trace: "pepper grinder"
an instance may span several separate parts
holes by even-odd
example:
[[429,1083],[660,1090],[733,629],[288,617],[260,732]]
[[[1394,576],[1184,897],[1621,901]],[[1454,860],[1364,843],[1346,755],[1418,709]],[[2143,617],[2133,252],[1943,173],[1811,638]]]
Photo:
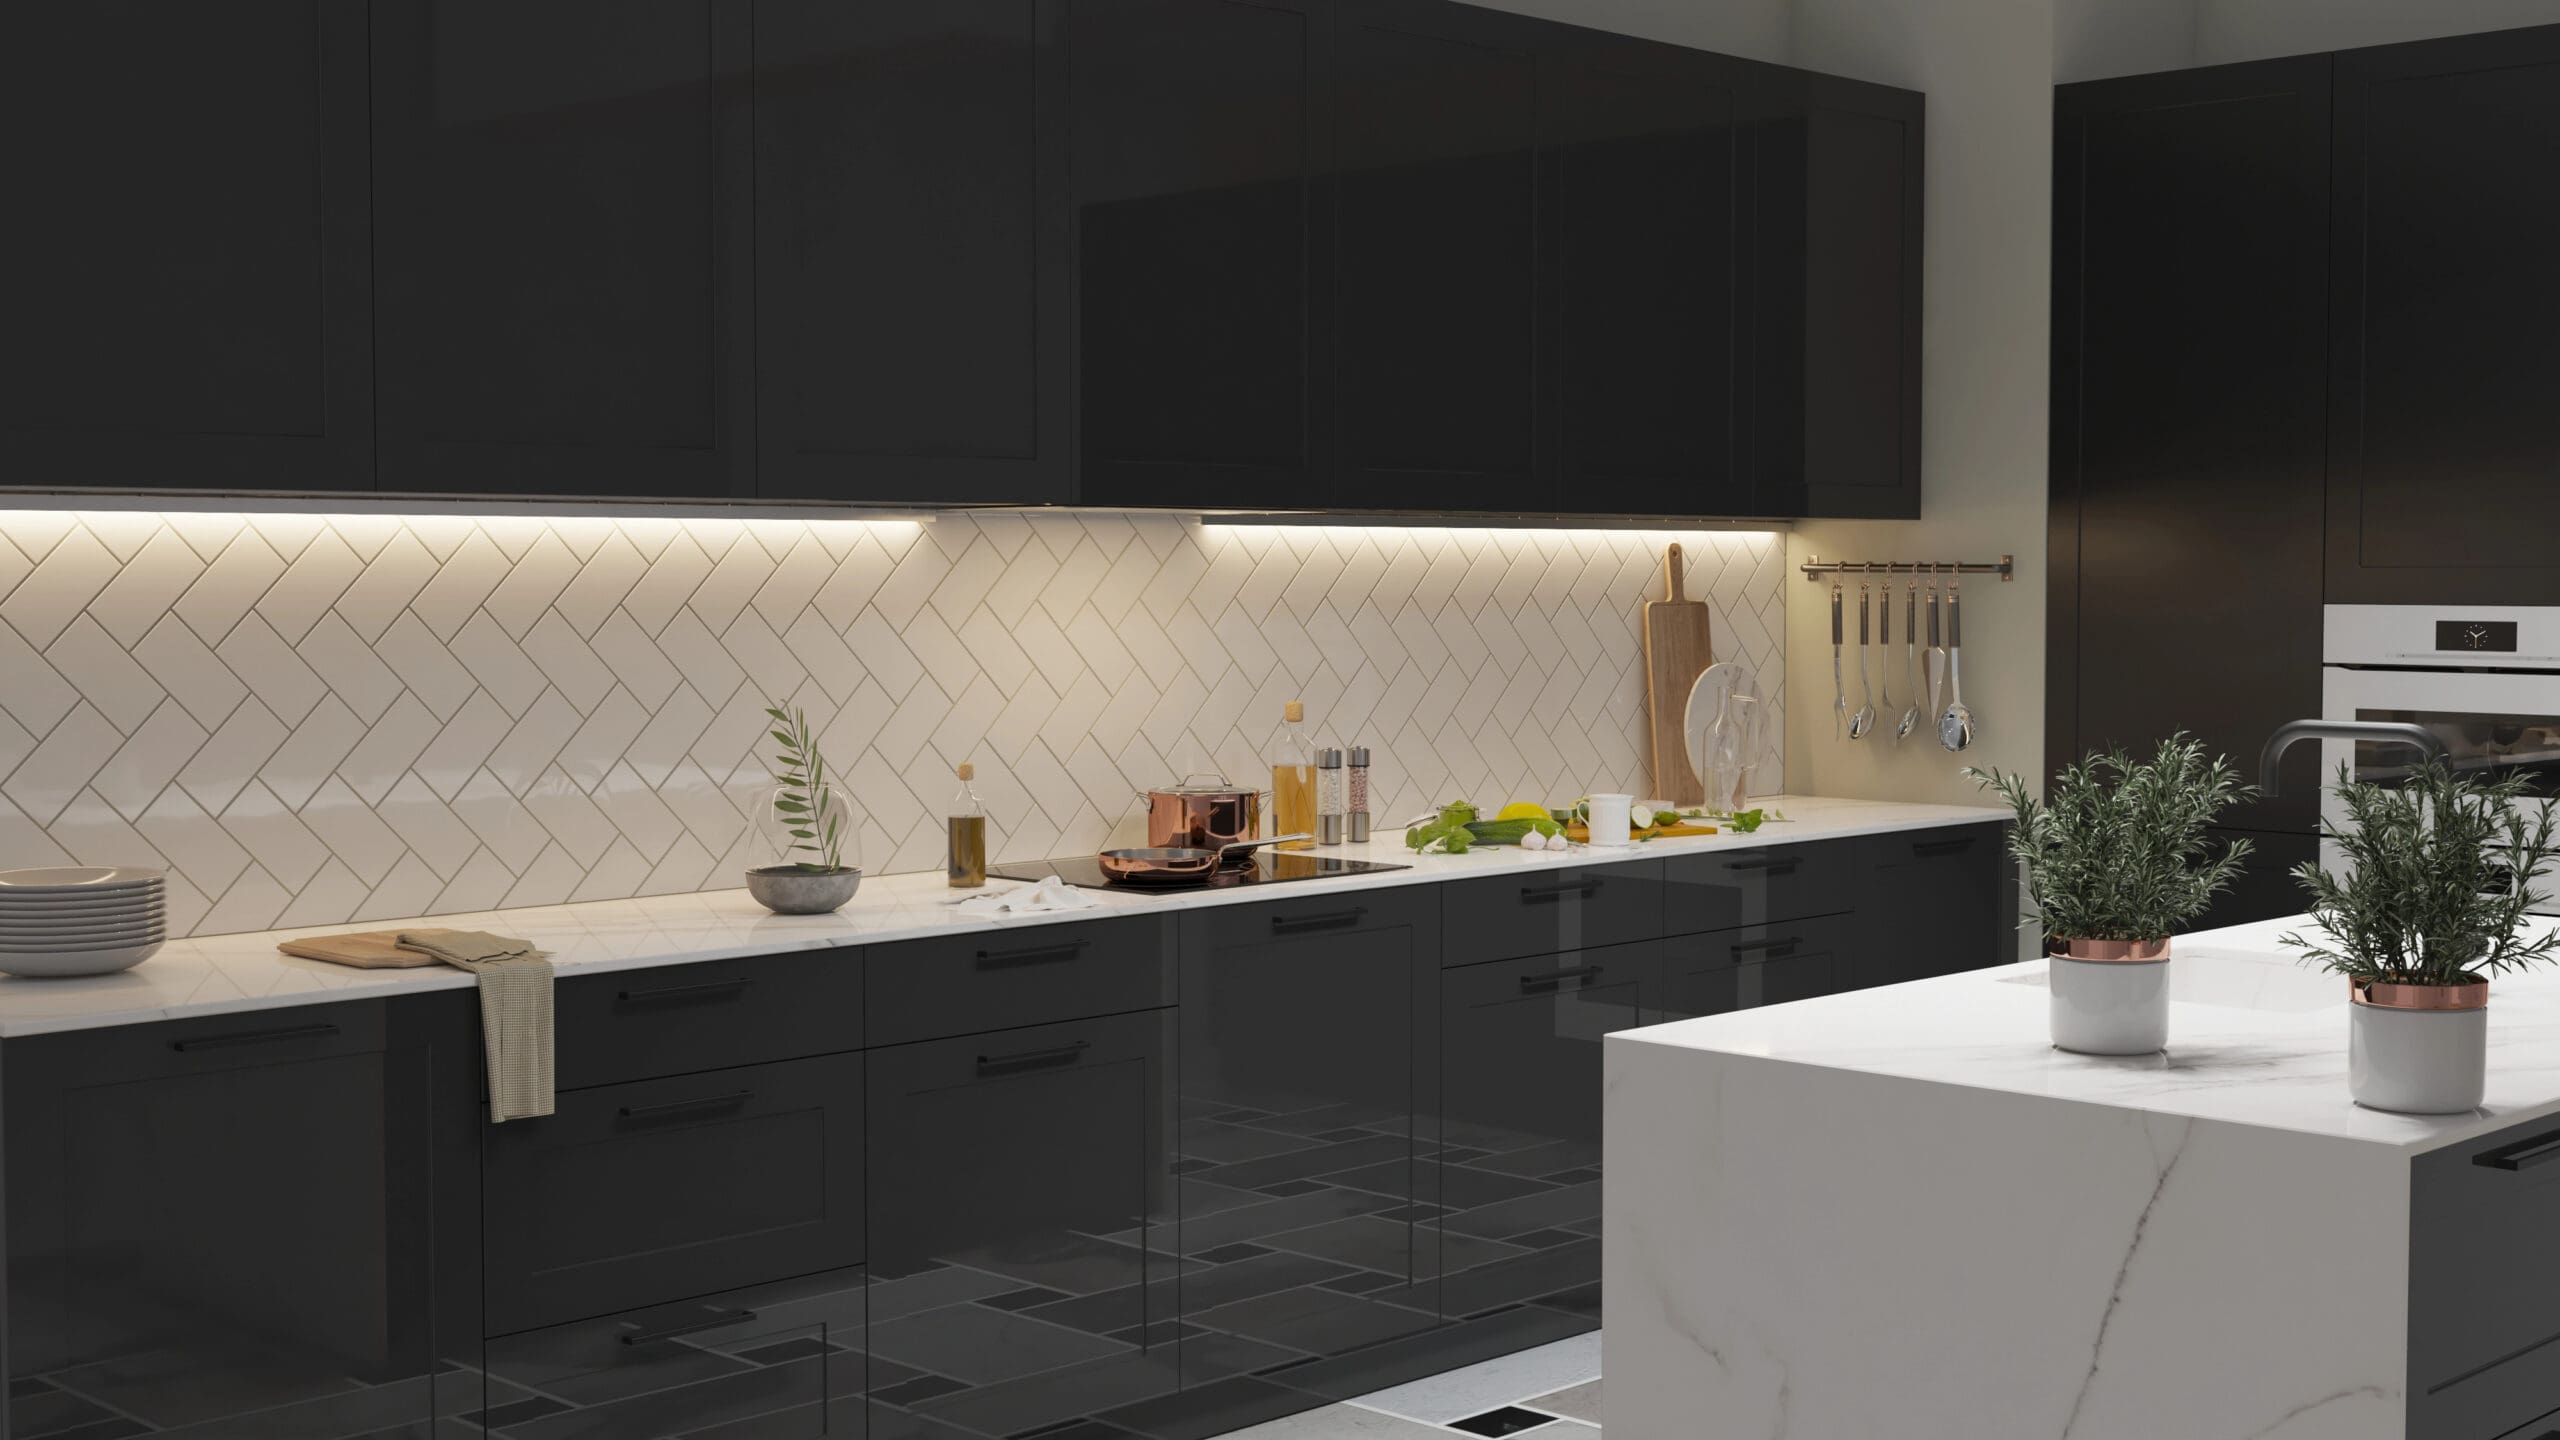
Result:
[[1348,751],[1348,791],[1347,838],[1352,843],[1366,843],[1370,837],[1371,820],[1369,792],[1370,753],[1367,747],[1354,745]]

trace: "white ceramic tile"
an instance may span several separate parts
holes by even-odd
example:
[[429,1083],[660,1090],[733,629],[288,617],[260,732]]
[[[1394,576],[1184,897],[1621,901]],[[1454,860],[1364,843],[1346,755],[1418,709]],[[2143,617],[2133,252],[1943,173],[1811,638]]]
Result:
[[363,719],[334,695],[323,697],[261,768],[258,776],[268,788],[289,807],[300,810],[364,738],[368,729]]
[[365,641],[335,612],[320,616],[296,647],[296,654],[320,677],[332,694],[361,719],[369,723],[379,718],[401,694],[404,682]]
[[[122,566],[117,575],[88,605],[89,614],[123,646],[135,645],[203,571],[204,564],[173,528],[160,526],[136,555]],[[0,563],[0,593],[7,593],[7,577],[5,563]]]
[[256,610],[287,643],[298,642],[323,612],[333,605],[365,567],[362,559],[333,531],[323,531],[315,535],[255,606]]
[[61,632],[45,654],[63,680],[81,692],[123,734],[130,734],[161,705],[167,691],[89,615],[82,614]]
[[290,734],[289,728],[253,696],[242,701],[180,771],[176,781],[208,812],[220,814]]
[[405,694],[370,725],[363,739],[342,763],[338,773],[347,786],[368,804],[379,802],[442,731],[444,722],[412,695]]
[[5,620],[30,644],[41,648],[50,644],[115,577],[122,562],[84,528],[73,528],[0,602],[0,620]]
[[123,736],[84,700],[59,722],[11,773],[0,789],[29,819],[46,826],[83,790],[123,744]]
[[583,640],[578,630],[555,609],[535,625],[523,639],[521,649],[582,713],[591,712],[617,684],[614,675]]
[[219,816],[223,827],[267,873],[288,889],[298,889],[315,876],[328,855],[328,847],[301,822],[289,807],[260,781],[249,782]]
[[477,613],[450,639],[449,652],[511,715],[520,716],[550,687],[541,670],[488,611]]
[[172,610],[209,646],[218,645],[236,623],[263,597],[270,585],[285,572],[286,562],[256,533],[243,528],[173,605]]
[[298,723],[328,692],[327,686],[260,614],[244,615],[215,648],[215,654],[271,711],[289,724]]

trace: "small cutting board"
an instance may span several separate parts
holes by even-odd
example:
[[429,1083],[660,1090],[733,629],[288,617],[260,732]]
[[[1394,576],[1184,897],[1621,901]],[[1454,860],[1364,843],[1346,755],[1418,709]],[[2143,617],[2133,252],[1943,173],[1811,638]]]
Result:
[[1675,805],[1703,804],[1705,787],[1686,756],[1683,713],[1694,685],[1712,661],[1708,605],[1685,596],[1682,546],[1668,545],[1665,560],[1667,598],[1645,603],[1643,633],[1651,762],[1657,798]]
[[[420,968],[440,964],[434,957],[397,947],[398,930],[304,937],[279,943],[278,950],[288,955],[334,963],[360,969]],[[431,933],[423,930],[406,933]]]

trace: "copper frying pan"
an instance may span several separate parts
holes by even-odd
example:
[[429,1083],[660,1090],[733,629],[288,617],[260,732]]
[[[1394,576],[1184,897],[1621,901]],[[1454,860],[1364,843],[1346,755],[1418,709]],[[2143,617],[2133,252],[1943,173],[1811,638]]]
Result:
[[1258,847],[1289,841],[1309,839],[1313,836],[1302,833],[1261,839],[1237,841],[1216,848],[1166,847],[1113,849],[1102,852],[1097,859],[1106,878],[1116,883],[1167,886],[1206,882],[1232,857],[1247,857]]

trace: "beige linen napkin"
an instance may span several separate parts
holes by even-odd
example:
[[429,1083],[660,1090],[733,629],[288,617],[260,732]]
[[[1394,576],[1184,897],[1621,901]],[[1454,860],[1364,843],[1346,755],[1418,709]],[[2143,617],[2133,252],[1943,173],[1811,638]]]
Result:
[[437,929],[400,932],[398,945],[476,975],[481,1006],[492,1122],[554,1114],[553,989],[554,970],[546,954],[525,941],[484,932]]

